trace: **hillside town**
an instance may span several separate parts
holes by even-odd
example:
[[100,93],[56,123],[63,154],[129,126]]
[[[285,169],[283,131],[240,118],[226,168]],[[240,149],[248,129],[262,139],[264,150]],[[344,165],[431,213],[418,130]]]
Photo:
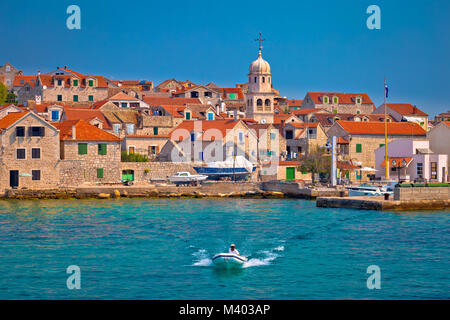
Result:
[[[0,193],[11,188],[40,189],[60,187],[111,185],[129,183],[144,185],[163,180],[177,172],[184,171],[196,174],[194,167],[241,156],[257,167],[247,179],[255,182],[276,180],[287,181],[318,181],[330,174],[305,169],[302,165],[307,157],[321,149],[325,149],[323,157],[330,156],[325,147],[333,136],[337,137],[337,174],[339,183],[345,183],[386,180],[385,167],[389,165],[389,177],[406,181],[449,182],[450,111],[442,112],[433,119],[412,101],[387,102],[376,106],[366,92],[308,92],[302,97],[284,97],[276,87],[276,79],[272,79],[270,63],[263,59],[261,44],[256,60],[250,63],[247,82],[222,88],[214,83],[198,84],[188,80],[169,79],[157,84],[147,80],[113,80],[101,75],[84,74],[65,66],[59,66],[54,70],[28,75],[9,63],[0,66],[0,80],[9,92],[8,99],[0,107]],[[385,160],[385,109],[387,114],[387,141],[388,165]]]

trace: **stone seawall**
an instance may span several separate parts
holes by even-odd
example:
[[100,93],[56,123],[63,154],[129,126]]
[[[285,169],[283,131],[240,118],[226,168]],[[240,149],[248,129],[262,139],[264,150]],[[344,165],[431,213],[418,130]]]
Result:
[[409,200],[450,200],[450,187],[398,187],[394,189],[394,200],[408,201]]
[[264,191],[259,188],[258,184],[246,182],[240,183],[222,182],[216,183],[208,183],[198,186],[177,186],[169,184],[157,184],[145,186],[99,186],[72,188],[60,188],[40,190],[18,189],[9,189],[5,191],[4,199],[59,199],[76,198],[80,199],[85,198],[99,198],[144,197],[155,198],[162,197],[166,198],[189,197],[224,197],[265,198],[279,198],[284,197],[284,193],[276,192]]
[[275,180],[273,181],[262,182],[261,189],[265,191],[280,192],[290,197],[302,198],[309,199],[314,199],[318,197],[332,197],[345,196],[349,193],[345,190],[340,190],[333,188],[306,188],[303,183],[299,182],[295,182],[279,181]]
[[134,170],[134,175],[135,183],[149,183],[153,179],[165,179],[169,176],[181,171],[186,171],[192,174],[197,174],[193,168],[193,164],[189,163],[163,162],[120,162],[120,170]]

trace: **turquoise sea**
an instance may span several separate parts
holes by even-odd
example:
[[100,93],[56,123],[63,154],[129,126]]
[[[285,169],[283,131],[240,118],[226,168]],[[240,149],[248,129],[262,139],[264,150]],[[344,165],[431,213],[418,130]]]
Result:
[[[450,299],[450,211],[384,212],[316,208],[313,201],[295,200],[229,199],[123,199],[119,200],[80,200],[0,201],[0,299]],[[249,257],[249,261],[240,269],[218,269],[211,264],[211,255],[228,250],[229,243],[234,243],[241,254]],[[69,274],[65,272],[69,265],[78,265],[81,271],[81,290],[68,290],[66,283]],[[381,271],[381,289],[368,290],[366,283],[369,276],[366,272],[369,265],[378,265]]]

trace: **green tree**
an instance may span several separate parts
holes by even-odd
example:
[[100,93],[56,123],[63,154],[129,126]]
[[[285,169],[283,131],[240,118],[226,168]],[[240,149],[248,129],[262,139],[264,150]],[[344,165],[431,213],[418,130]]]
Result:
[[319,173],[320,174],[330,174],[331,170],[331,158],[326,149],[325,148],[321,148],[317,146],[316,148],[309,151],[308,154],[300,159],[302,163],[298,168],[298,170],[304,172],[308,172],[312,174],[312,183],[315,184],[315,174]]
[[1,82],[0,83],[0,104],[4,104],[6,102],[7,94],[8,96],[8,91],[5,85]]
[[17,103],[17,99],[16,101],[17,96],[12,92],[8,92],[6,97],[5,102],[6,103],[10,104],[10,103],[14,104]]

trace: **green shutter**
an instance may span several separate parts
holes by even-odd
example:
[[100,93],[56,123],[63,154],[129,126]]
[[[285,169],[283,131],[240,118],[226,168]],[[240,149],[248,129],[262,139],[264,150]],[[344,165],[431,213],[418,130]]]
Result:
[[235,93],[230,93],[229,95],[229,99],[236,99],[236,97]]
[[153,129],[153,133],[154,135],[158,135],[158,127],[154,127]]
[[93,101],[93,95],[89,95],[88,98],[89,101]]
[[191,118],[191,114],[192,113],[188,112],[186,114],[186,120],[190,120]]
[[379,144],[379,146],[380,148],[384,146],[384,144]]
[[78,80],[74,79],[73,82],[73,86],[78,86]]
[[107,145],[105,144],[98,144],[98,154],[101,155],[106,155],[107,153]]
[[81,155],[87,154],[87,143],[79,143],[78,146],[78,154]]
[[78,102],[78,95],[73,95],[73,100],[74,102]]
[[356,144],[356,153],[361,153],[362,151],[362,145],[360,144]]
[[88,83],[88,84],[91,88],[93,85],[93,80],[89,80]]
[[103,168],[97,168],[97,178],[101,179],[102,177],[103,179]]

